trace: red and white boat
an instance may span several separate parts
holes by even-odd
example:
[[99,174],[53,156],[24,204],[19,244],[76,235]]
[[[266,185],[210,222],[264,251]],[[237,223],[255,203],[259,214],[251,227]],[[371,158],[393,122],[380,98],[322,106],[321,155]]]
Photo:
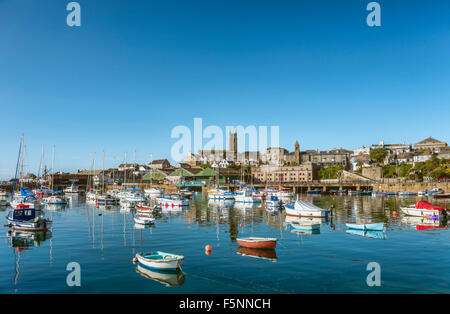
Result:
[[155,206],[149,206],[136,204],[135,207],[137,211],[144,212],[151,212],[156,209],[157,209],[157,208],[156,204]]
[[237,238],[237,241],[240,246],[250,248],[270,249],[274,249],[276,246],[277,242],[277,238],[264,238],[250,237],[248,238]]
[[447,211],[446,207],[440,207],[432,204],[426,201],[419,201],[414,204],[415,205],[411,205],[408,207],[400,207],[403,212],[407,215],[419,217],[428,217],[432,218],[435,217],[440,218],[444,215],[446,215],[446,211]]

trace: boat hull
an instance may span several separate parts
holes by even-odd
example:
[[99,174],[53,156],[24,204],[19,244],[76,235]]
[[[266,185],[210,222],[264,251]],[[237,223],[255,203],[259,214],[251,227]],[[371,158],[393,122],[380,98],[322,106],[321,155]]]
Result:
[[273,238],[268,239],[260,238],[262,239],[254,238],[243,238],[239,239],[238,237],[237,242],[240,246],[250,248],[269,249],[273,249],[275,248],[277,243],[277,239]]
[[358,230],[367,231],[365,230],[378,231],[383,231],[384,227],[384,223],[346,223],[346,226],[351,229]]
[[[176,270],[177,268],[181,268],[182,261],[184,260],[184,256],[180,256],[174,259],[168,260],[153,260],[146,258],[140,254],[136,254],[136,258],[137,262],[138,262],[144,266],[151,269],[168,270]],[[169,255],[171,254],[166,254]]]

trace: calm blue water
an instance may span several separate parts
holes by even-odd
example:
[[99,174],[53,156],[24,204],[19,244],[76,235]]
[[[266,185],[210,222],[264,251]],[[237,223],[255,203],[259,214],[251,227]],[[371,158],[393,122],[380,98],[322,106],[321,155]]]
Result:
[[[132,212],[122,212],[119,207],[103,211],[86,205],[83,198],[74,198],[69,206],[46,211],[46,216],[54,220],[51,233],[37,234],[34,240],[8,234],[8,228],[2,225],[0,235],[0,293],[450,293],[450,231],[448,227],[420,231],[416,229],[417,219],[400,214],[399,206],[412,204],[416,199],[382,198],[342,196],[302,196],[324,209],[333,203],[337,209],[334,218],[321,221],[320,233],[314,234],[294,232],[283,212],[269,213],[264,207],[244,208],[213,206],[198,193],[189,208],[180,212],[163,212],[152,228],[135,229]],[[138,251],[158,250],[184,255],[183,273],[164,274],[140,270],[131,260]],[[385,222],[387,230],[373,238],[347,233],[344,222],[365,219]],[[249,236],[275,237],[279,239],[275,252],[239,250],[235,238]],[[66,284],[67,266],[72,261],[81,265],[81,287],[70,287]],[[378,262],[381,268],[381,286],[369,287],[365,281],[369,273],[366,267],[369,262]],[[212,255],[206,255],[204,248],[209,243],[212,247]],[[399,212],[397,217],[393,217],[393,210]],[[4,207],[0,215],[7,216]]]

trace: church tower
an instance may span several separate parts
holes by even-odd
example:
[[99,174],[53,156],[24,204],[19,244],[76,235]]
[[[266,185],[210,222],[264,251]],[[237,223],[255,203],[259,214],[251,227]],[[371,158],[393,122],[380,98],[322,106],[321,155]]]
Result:
[[299,144],[298,139],[295,144],[295,153],[294,151],[295,161],[296,165],[300,165],[301,164],[300,153],[300,151]]
[[230,129],[229,134],[229,138],[228,153],[232,158],[232,159],[235,163],[237,160],[237,132],[236,130],[232,133]]

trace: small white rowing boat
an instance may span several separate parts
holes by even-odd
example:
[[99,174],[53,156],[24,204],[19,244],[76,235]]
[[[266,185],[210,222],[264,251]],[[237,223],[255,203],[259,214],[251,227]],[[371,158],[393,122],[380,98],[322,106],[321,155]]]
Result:
[[145,252],[137,253],[134,260],[135,262],[139,262],[142,265],[151,269],[170,270],[174,270],[181,267],[182,261],[184,260],[184,256],[175,254],[167,253],[159,251],[155,251],[153,252]]

